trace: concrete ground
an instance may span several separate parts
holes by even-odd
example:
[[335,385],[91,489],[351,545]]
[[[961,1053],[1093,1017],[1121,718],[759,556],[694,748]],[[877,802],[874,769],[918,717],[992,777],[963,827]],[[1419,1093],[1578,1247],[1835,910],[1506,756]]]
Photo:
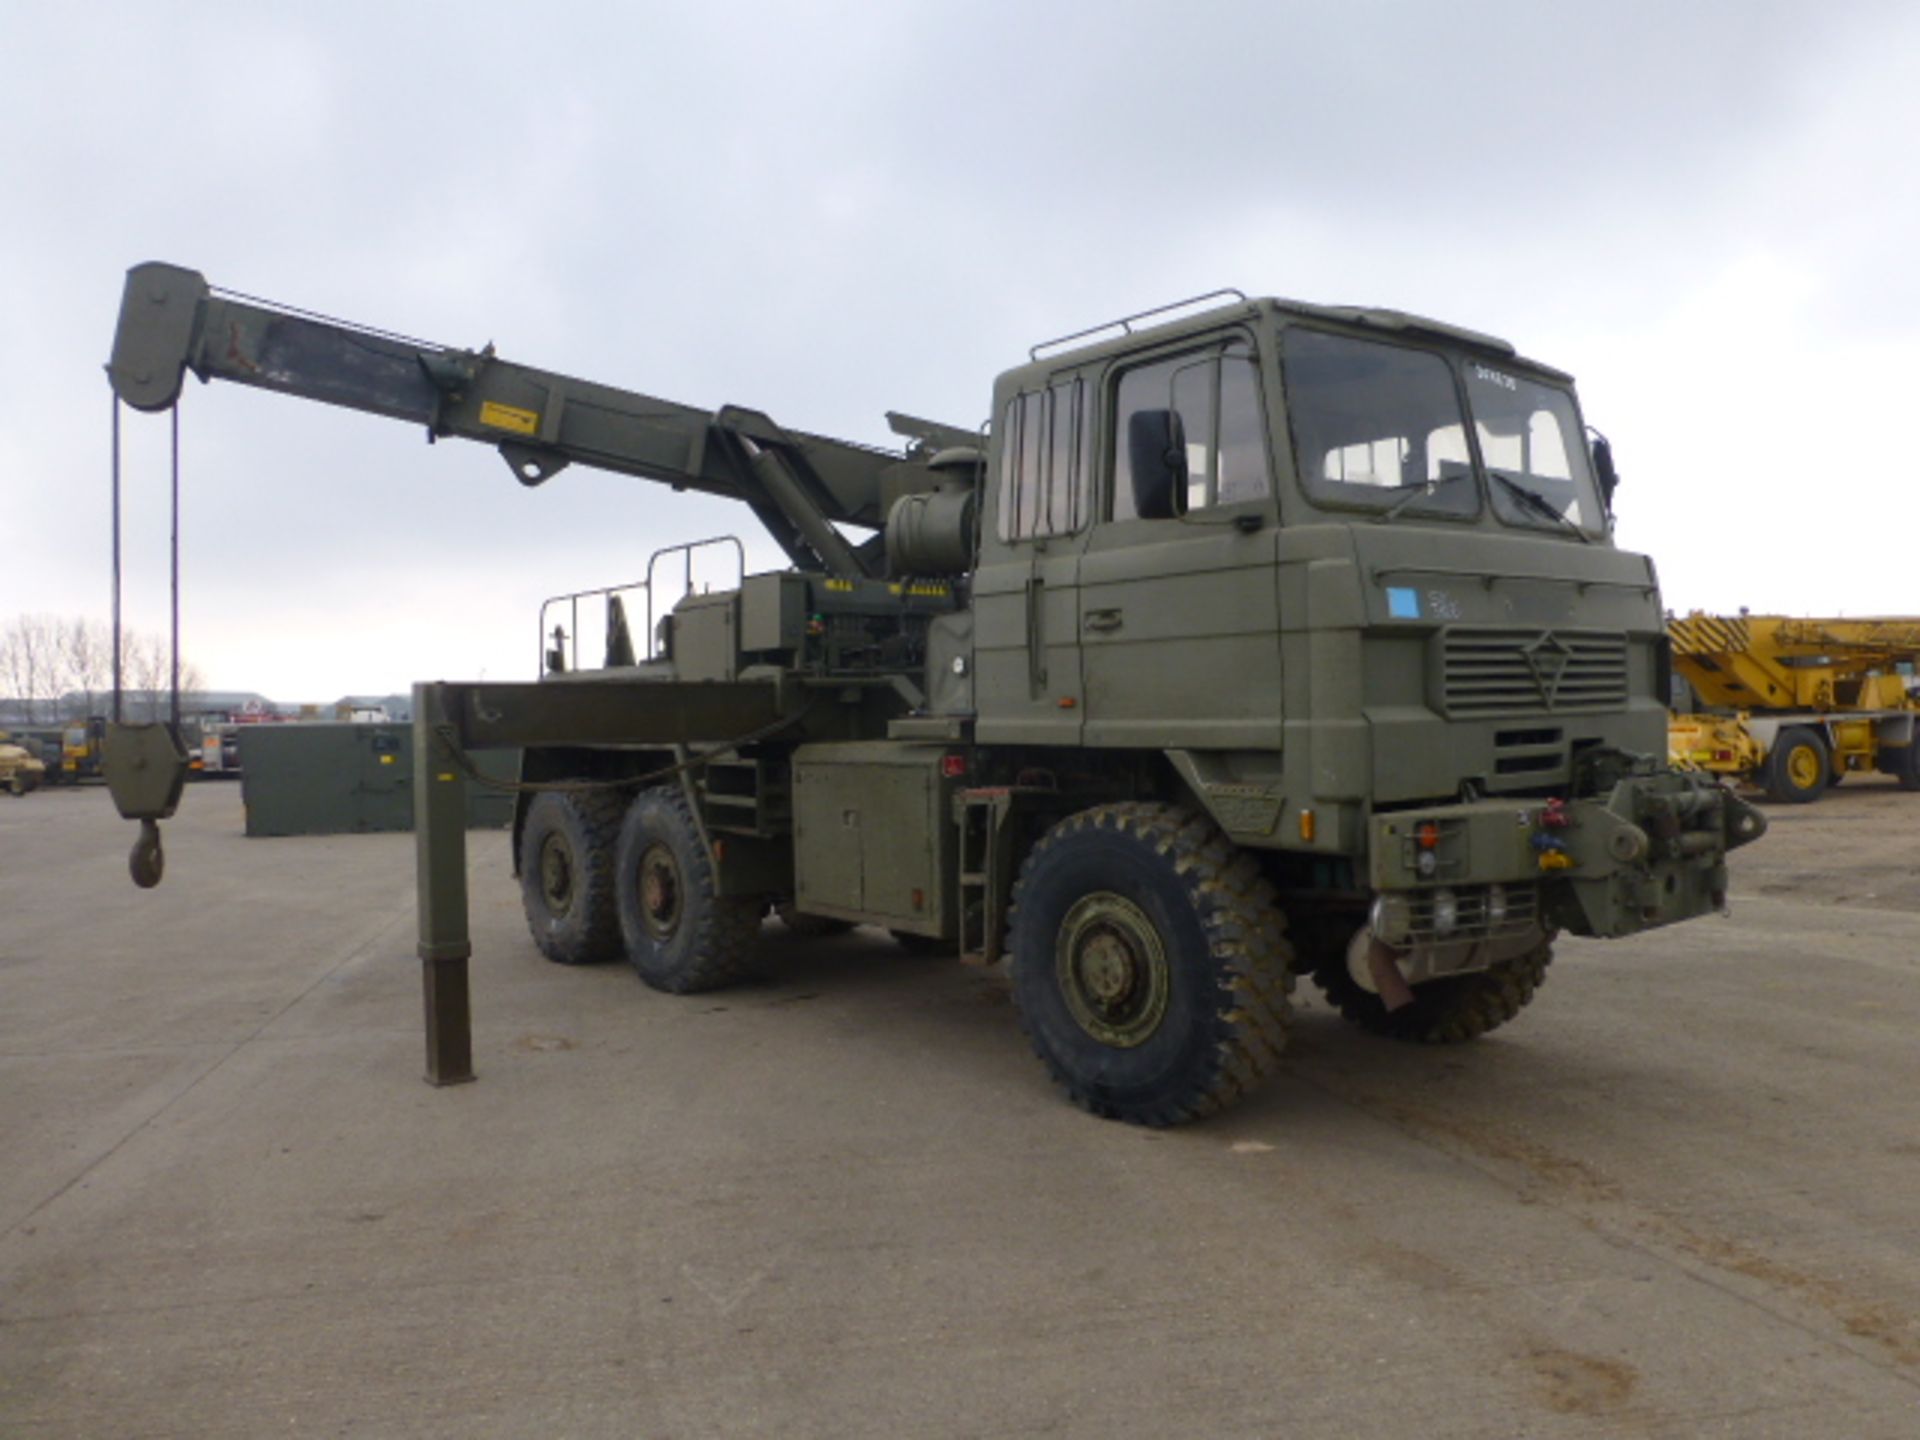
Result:
[[473,841],[477,1085],[424,1086],[408,836],[243,840],[236,788],[200,785],[168,828],[169,877],[158,892],[135,892],[123,864],[133,833],[98,790],[0,798],[0,1436],[701,1436],[1884,1437],[1920,1435],[1920,797],[1856,781],[1807,810],[1774,810],[1774,834],[1738,859],[1733,915],[1617,944],[1568,942],[1530,1013],[1476,1046],[1420,1051],[1366,1038],[1304,995],[1283,1074],[1247,1104],[1211,1123],[1163,1134],[1097,1121],[1057,1100],[1018,1033],[1001,979],[901,952],[875,933],[790,947],[775,980],[724,994],[679,1000],[645,990],[623,966],[576,971],[544,963],[525,936],[498,832]]

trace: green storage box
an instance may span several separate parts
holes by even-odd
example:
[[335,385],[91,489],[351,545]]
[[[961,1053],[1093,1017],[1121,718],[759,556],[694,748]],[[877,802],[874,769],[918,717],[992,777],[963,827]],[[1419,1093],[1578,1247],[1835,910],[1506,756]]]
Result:
[[[270,836],[409,831],[413,826],[413,771],[412,726],[406,723],[295,723],[243,725],[239,733],[242,790],[248,836]],[[513,793],[469,783],[467,790],[469,826],[478,828],[505,827],[512,819]],[[518,777],[518,751],[490,751],[474,756],[482,773],[509,781]]]

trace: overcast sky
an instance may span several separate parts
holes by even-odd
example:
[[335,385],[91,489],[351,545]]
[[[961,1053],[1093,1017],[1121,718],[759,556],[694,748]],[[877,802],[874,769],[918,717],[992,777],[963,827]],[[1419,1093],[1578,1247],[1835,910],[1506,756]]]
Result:
[[[158,258],[200,269],[215,284],[362,321],[700,405],[748,404],[793,427],[885,444],[890,407],[972,427],[985,417],[991,380],[1036,340],[1211,288],[1408,309],[1495,333],[1578,377],[1588,420],[1612,436],[1621,472],[1619,543],[1654,554],[1670,607],[1918,614],[1916,456],[1899,437],[1920,368],[1920,5],[1887,3],[1181,3],[605,4],[51,5],[0,0],[0,284],[0,620],[25,612],[107,615],[109,395],[102,373],[126,266]],[[183,407],[185,648],[212,684],[313,701],[435,678],[532,678],[541,597],[638,576],[654,548],[718,531],[748,534],[756,562],[778,561],[743,509],[581,469],[530,492],[483,446],[425,443],[406,426],[238,388],[191,385]],[[165,626],[165,420],[129,418],[129,621]]]

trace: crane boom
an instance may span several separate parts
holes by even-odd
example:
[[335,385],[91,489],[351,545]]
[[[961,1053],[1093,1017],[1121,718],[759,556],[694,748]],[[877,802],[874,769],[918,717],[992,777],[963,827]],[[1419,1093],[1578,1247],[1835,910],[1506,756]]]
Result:
[[1802,618],[1772,615],[1721,616],[1695,612],[1668,620],[1674,666],[1708,704],[1735,709],[1867,709],[1905,704],[1906,680],[1895,667],[1920,661],[1920,617]]
[[129,270],[108,373],[117,395],[134,409],[159,412],[177,403],[187,370],[203,381],[229,381],[422,425],[431,438],[452,437],[495,445],[522,484],[539,485],[573,462],[746,502],[797,566],[851,579],[878,573],[878,545],[857,547],[835,528],[841,523],[877,528],[885,523],[885,504],[903,493],[932,488],[934,476],[926,463],[934,447],[974,440],[971,433],[899,416],[888,417],[914,443],[904,454],[785,429],[760,412],[731,406],[712,411],[501,360],[490,344],[477,351],[438,345],[214,290],[196,270],[149,262]]

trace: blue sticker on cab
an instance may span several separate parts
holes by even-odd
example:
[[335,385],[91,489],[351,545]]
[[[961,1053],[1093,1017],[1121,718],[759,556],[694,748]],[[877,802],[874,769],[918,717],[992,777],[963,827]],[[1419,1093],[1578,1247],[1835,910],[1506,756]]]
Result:
[[1420,603],[1418,590],[1407,587],[1387,587],[1386,592],[1389,616],[1393,618],[1415,619],[1420,617]]

